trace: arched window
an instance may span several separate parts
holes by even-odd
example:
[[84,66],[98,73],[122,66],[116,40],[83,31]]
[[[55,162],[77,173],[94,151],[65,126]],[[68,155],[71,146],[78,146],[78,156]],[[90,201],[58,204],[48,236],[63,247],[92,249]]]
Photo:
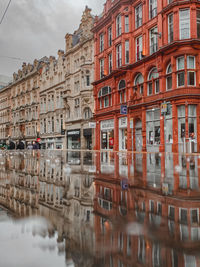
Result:
[[100,108],[105,108],[112,105],[111,89],[109,86],[104,86],[106,87],[101,88],[98,94]]
[[167,66],[166,73],[166,88],[167,90],[171,90],[172,88],[172,68],[171,63]]
[[137,90],[139,86],[140,94],[143,94],[143,87],[144,79],[142,74],[140,73],[135,77],[134,84],[134,90]]
[[148,80],[148,95],[152,95],[154,93],[152,92],[159,93],[159,75],[157,69],[158,68],[152,68],[150,72],[149,71]]
[[90,119],[92,116],[92,112],[90,108],[88,107],[84,109],[84,119]]
[[118,85],[119,95],[119,99],[121,104],[122,103],[126,102],[126,93],[125,88],[126,90],[126,84],[125,80],[121,80]]

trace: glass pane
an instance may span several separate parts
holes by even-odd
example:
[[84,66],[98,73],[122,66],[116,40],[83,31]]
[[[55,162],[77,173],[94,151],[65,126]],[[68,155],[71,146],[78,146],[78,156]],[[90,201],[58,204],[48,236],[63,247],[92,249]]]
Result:
[[179,88],[180,86],[184,86],[185,82],[185,73],[184,72],[180,72],[179,74],[178,72],[178,84]]
[[167,79],[167,90],[171,90],[172,88],[172,76],[168,76]]
[[188,72],[188,85],[195,85],[195,72]]
[[187,59],[187,68],[190,69],[195,69],[195,57],[191,56],[188,56]]
[[177,64],[178,62],[177,66],[177,70],[178,70],[184,69],[184,57],[179,57],[177,60]]

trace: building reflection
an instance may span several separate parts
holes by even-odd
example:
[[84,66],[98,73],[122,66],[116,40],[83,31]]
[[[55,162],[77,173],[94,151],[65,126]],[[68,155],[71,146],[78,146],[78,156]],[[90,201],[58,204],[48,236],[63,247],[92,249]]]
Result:
[[58,252],[66,254],[66,265],[72,263],[76,266],[193,266],[198,266],[200,260],[198,256],[200,241],[200,226],[199,222],[200,194],[199,190],[200,168],[200,157],[192,155],[168,154],[153,153],[155,154],[100,152],[82,152],[78,151],[72,152],[27,151],[23,152],[2,152],[0,159],[0,204],[12,212],[15,217],[38,216],[44,217],[50,222],[48,231],[42,231],[32,233],[45,237],[57,236]]

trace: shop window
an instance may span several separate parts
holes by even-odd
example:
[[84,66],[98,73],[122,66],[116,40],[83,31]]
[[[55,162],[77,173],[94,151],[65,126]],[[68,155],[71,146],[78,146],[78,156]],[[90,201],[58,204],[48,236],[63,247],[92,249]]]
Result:
[[147,144],[152,145],[156,145],[160,144],[160,109],[153,109],[146,112],[146,121],[147,139]]
[[166,75],[166,84],[167,90],[171,90],[172,88],[172,68],[171,63],[170,63],[167,68]]
[[153,68],[149,73],[148,80],[148,95],[152,95],[155,90],[155,93],[159,93],[159,75],[157,71],[157,68]]
[[144,86],[143,82],[144,84],[144,79],[142,74],[140,72],[136,77],[134,83],[134,89],[135,91],[139,89],[140,94],[143,94]]

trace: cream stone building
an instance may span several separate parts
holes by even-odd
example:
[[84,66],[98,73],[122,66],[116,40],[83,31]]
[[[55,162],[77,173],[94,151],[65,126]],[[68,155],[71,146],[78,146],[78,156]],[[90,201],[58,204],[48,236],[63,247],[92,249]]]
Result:
[[93,26],[94,19],[91,14],[91,10],[86,6],[85,10],[83,13],[80,25],[77,31],[72,34],[68,34],[65,36],[66,42],[65,65],[65,84],[63,98],[64,98],[65,112],[66,136],[66,149],[92,149],[94,142],[94,129],[90,128],[91,124],[89,124],[92,120],[94,108],[93,93],[93,88],[92,84],[94,77],[94,45],[93,34],[91,30]]
[[18,73],[13,73],[13,82],[11,85],[11,118],[10,127],[11,139],[17,143],[22,139],[26,146],[28,142],[35,141],[39,135],[39,93],[40,73],[42,62],[46,60],[46,58],[44,58],[40,60],[35,60],[33,64],[29,64],[23,63],[22,70],[18,70]]
[[10,97],[11,87],[9,84],[8,86],[2,87],[0,90],[0,142],[1,144],[5,144],[9,141],[7,141],[10,134],[10,122],[11,116],[10,101]]
[[65,66],[64,64],[65,60],[64,55],[64,51],[60,50],[58,52],[58,59],[52,56],[43,64],[40,80],[40,135],[42,148],[53,149],[61,149],[65,148],[65,132],[64,128],[65,126],[64,122],[65,114],[63,99],[63,93],[65,82]]

